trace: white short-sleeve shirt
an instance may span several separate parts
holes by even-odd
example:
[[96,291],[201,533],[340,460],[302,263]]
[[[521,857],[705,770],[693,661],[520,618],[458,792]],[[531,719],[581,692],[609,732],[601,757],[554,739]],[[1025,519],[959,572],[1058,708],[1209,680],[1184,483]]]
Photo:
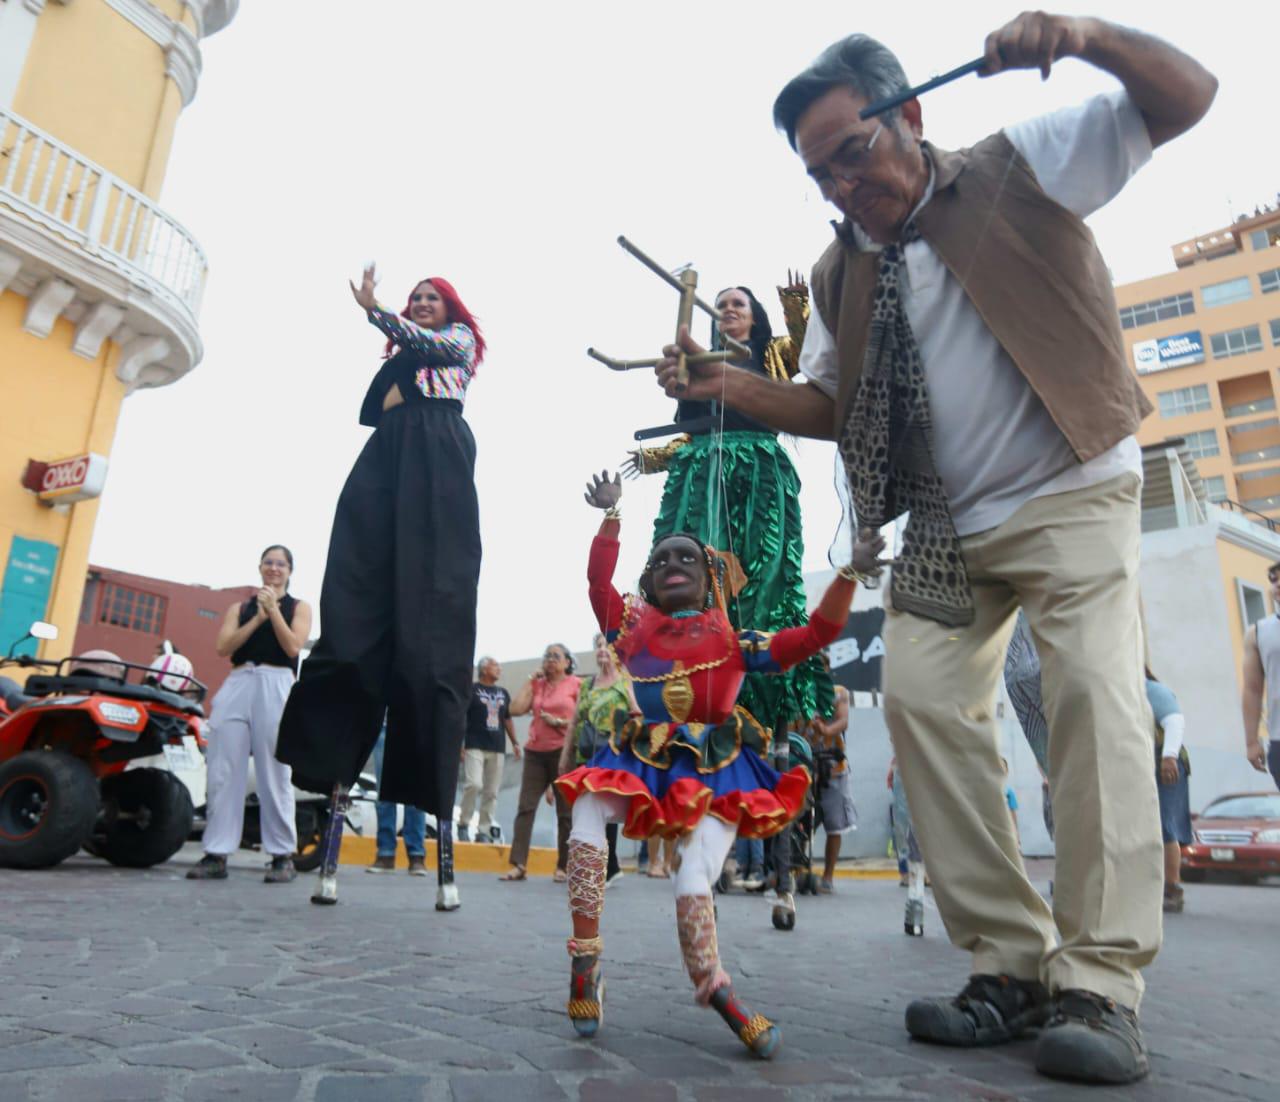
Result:
[[[902,301],[918,344],[927,378],[936,466],[947,493],[956,530],[962,537],[995,527],[1031,498],[1088,487],[1129,471],[1141,474],[1141,451],[1133,435],[1082,465],[1034,391],[982,320],[961,285],[928,243],[920,239],[903,247],[906,275]],[[1083,218],[1108,203],[1151,156],[1153,146],[1140,111],[1125,91],[1121,90],[1006,128],[1005,134],[1030,165],[1046,195]],[[798,367],[807,380],[833,399],[837,393],[839,366],[834,339],[815,309],[809,321]],[[879,250],[855,225],[854,231],[862,249]],[[920,207],[933,197],[932,177]]]

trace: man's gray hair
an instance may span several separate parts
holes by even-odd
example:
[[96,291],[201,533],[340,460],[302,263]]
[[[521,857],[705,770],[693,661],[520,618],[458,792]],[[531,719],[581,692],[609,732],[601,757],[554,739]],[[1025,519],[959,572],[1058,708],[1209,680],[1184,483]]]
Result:
[[497,659],[490,655],[483,655],[477,660],[476,665],[477,677],[481,673],[486,665],[490,663],[498,663]]
[[[792,148],[796,148],[796,126],[801,115],[818,99],[835,87],[849,87],[871,103],[906,90],[910,86],[900,62],[894,53],[878,41],[864,34],[852,34],[828,47],[812,64],[789,82],[775,100],[773,115],[775,126],[784,132]],[[881,115],[886,126],[893,128],[901,117],[901,110],[896,108]]]

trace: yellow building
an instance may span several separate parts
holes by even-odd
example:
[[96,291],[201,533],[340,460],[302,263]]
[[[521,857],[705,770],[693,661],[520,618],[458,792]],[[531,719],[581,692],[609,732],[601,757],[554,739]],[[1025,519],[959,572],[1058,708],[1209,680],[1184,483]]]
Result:
[[0,655],[37,619],[51,620],[61,632],[50,653],[64,654],[75,634],[100,488],[106,474],[121,403],[134,388],[164,386],[194,368],[203,356],[197,320],[207,266],[196,238],[157,204],[178,116],[195,94],[201,67],[200,39],[225,27],[237,13],[237,0],[0,0]]
[[1115,288],[1131,359],[1156,412],[1143,425],[1138,438],[1145,446],[1181,436],[1199,468],[1209,500],[1280,519],[1280,416],[1277,412],[1277,373],[1280,357],[1280,210],[1268,209],[1172,247],[1175,271]]

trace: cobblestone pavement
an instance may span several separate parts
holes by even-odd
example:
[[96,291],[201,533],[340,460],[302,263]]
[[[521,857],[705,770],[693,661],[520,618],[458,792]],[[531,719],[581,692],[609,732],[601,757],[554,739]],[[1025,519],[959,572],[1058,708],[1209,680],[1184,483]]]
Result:
[[946,942],[931,907],[923,940],[901,934],[902,893],[894,881],[842,881],[837,896],[803,901],[796,932],[774,932],[762,901],[734,895],[720,900],[722,955],[747,1003],[776,1018],[785,1030],[784,1051],[773,1064],[753,1060],[712,1012],[695,1007],[679,962],[669,884],[627,875],[607,896],[605,926],[609,1003],[602,1035],[593,1043],[575,1040],[563,1012],[568,973],[564,889],[544,878],[508,885],[478,874],[459,877],[464,907],[451,915],[433,911],[434,881],[342,869],[339,907],[310,907],[311,876],[285,886],[262,884],[260,859],[249,853],[235,860],[229,882],[187,883],[180,863],[136,873],[80,857],[46,873],[0,872],[0,1101],[209,1102],[233,1099],[351,1102],[580,1100],[586,1102],[769,1102],[786,1099],[1129,1099],[1136,1100],[1277,1099],[1273,1045],[1276,1004],[1275,936],[1280,887],[1189,886],[1187,912],[1169,921],[1166,949],[1151,970],[1144,1019],[1155,1071],[1150,1081],[1127,1089],[1072,1088],[1034,1075],[1030,1043],[978,1051],[945,1050],[909,1043],[901,1023],[908,997],[954,991],[963,983],[965,962]]

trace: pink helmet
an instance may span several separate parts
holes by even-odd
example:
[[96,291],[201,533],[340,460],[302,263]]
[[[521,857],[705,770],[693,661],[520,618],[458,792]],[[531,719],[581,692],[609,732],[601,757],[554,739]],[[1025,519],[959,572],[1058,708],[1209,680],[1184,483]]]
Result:
[[104,649],[93,649],[75,657],[72,662],[71,675],[83,674],[123,680],[126,672],[119,655]]

